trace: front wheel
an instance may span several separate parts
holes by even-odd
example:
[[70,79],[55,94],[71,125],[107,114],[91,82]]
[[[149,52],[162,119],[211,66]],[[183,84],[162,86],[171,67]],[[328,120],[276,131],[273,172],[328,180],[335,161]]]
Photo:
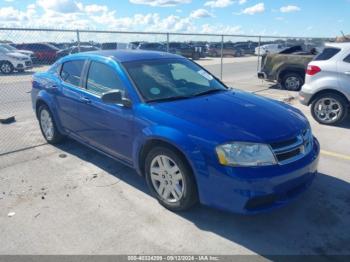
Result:
[[311,112],[314,119],[321,124],[330,125],[337,125],[344,121],[348,113],[348,103],[342,96],[335,94],[330,93],[328,94],[324,94],[317,97],[312,103],[311,108]]
[[193,174],[185,159],[181,155],[167,147],[156,147],[149,152],[146,158],[145,167],[147,184],[152,193],[163,206],[172,211],[183,211],[188,209],[194,205],[197,201],[197,189]]
[[51,144],[56,144],[62,141],[63,137],[63,136],[58,130],[52,114],[47,105],[41,105],[38,110],[38,118],[40,126],[41,131],[46,141]]
[[6,74],[10,74],[14,71],[14,67],[10,62],[6,61],[2,63],[1,62],[0,69],[1,73]]

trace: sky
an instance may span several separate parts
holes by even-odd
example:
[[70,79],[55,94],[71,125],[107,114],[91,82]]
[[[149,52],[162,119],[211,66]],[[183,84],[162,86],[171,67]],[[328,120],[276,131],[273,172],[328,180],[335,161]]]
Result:
[[0,27],[14,27],[86,29],[139,31],[173,32],[238,34],[282,36],[333,37],[340,35],[341,31],[350,34],[350,0],[206,0],[202,1],[192,0],[85,0],[0,0]]

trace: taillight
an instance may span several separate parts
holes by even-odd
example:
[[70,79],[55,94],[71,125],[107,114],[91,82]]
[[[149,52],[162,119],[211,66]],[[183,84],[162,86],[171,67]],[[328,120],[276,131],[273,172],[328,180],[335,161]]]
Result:
[[317,66],[313,65],[308,65],[306,72],[306,74],[311,76],[315,75],[321,71],[321,68]]

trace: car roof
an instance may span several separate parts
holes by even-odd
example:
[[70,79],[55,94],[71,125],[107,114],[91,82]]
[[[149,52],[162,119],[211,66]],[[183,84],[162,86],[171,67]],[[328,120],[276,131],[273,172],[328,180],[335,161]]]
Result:
[[139,61],[146,60],[161,59],[178,58],[182,58],[181,56],[164,52],[153,51],[133,50],[99,50],[97,51],[93,51],[77,54],[70,56],[71,58],[79,56],[90,57],[98,56],[101,57],[111,58],[118,62],[124,62]]
[[330,47],[334,47],[342,49],[350,49],[350,42],[346,42],[342,43],[326,43],[325,46]]

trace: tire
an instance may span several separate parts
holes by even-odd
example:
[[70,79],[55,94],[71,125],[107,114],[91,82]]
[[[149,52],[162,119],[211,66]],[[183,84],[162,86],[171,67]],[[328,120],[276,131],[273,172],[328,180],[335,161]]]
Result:
[[46,106],[45,104],[40,106],[37,112],[38,116],[39,123],[41,131],[46,141],[50,144],[57,144],[61,142],[63,140],[64,136],[58,130],[55,122],[51,112],[47,105]]
[[198,52],[194,52],[192,55],[192,59],[195,60],[199,60],[200,58],[200,54]]
[[14,69],[13,65],[9,62],[7,61],[5,61],[1,63],[0,68],[0,72],[4,74],[9,74],[13,73]]
[[316,97],[313,101],[311,107],[311,113],[313,117],[318,123],[326,125],[339,125],[344,121],[348,114],[349,107],[349,103],[346,99],[339,95],[334,93],[325,93],[327,94],[322,94]]
[[[147,184],[152,194],[158,201],[162,205],[166,208],[174,212],[187,210],[197,203],[198,199],[197,194],[197,189],[193,173],[186,160],[178,153],[170,148],[162,146],[153,148],[147,155],[145,162],[145,172]],[[165,169],[166,165],[169,168]],[[169,172],[171,169],[175,170]]]
[[304,83],[304,78],[298,73],[291,72],[284,75],[282,78],[281,84],[284,89],[291,91],[299,91],[303,85]]

